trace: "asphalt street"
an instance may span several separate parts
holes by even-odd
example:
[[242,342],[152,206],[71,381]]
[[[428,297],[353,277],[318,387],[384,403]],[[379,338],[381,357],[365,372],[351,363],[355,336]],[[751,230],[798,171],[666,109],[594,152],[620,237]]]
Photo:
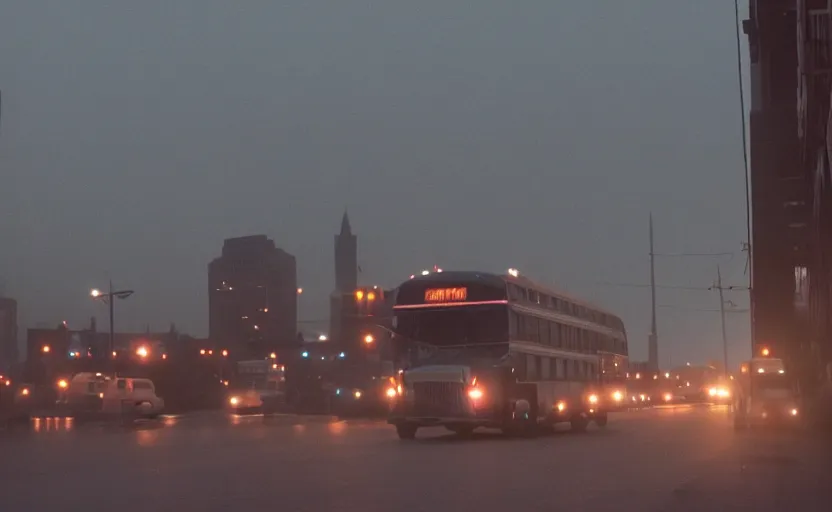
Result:
[[133,425],[81,425],[67,419],[39,419],[28,426],[0,432],[0,510],[7,512],[50,510],[83,510],[87,512],[184,511],[416,511],[521,510],[525,511],[688,510],[829,510],[832,458],[826,444],[816,438],[784,432],[733,432],[727,408],[682,406],[614,414],[605,430],[592,427],[585,435],[562,432],[530,439],[510,439],[486,432],[464,440],[439,429],[420,430],[417,441],[399,442],[393,429],[380,421],[333,421],[321,418],[275,417],[229,417],[217,414],[198,414]]

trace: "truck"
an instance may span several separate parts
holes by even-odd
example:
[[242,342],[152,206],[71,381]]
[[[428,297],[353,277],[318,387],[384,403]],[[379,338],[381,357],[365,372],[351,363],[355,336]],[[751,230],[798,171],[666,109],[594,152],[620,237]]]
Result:
[[797,426],[801,415],[798,397],[792,381],[786,371],[785,365],[782,359],[766,357],[756,357],[741,364],[739,375],[734,379],[735,385],[732,404],[734,429],[741,430],[756,426],[785,426],[792,427]]

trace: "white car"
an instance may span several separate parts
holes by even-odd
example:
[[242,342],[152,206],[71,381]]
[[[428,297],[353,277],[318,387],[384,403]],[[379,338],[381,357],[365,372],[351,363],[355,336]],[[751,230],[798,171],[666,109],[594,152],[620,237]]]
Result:
[[106,414],[114,414],[131,415],[143,418],[154,418],[159,416],[164,408],[164,400],[155,394],[155,386],[151,380],[143,378],[123,378],[119,377],[108,381],[103,391],[99,395],[102,400],[102,412]]

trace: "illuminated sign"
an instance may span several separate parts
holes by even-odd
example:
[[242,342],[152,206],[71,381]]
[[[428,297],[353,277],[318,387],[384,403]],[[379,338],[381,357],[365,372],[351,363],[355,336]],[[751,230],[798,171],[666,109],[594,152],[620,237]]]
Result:
[[466,287],[457,287],[455,288],[446,288],[426,289],[424,295],[424,301],[428,303],[434,303],[457,302],[466,301],[468,293]]

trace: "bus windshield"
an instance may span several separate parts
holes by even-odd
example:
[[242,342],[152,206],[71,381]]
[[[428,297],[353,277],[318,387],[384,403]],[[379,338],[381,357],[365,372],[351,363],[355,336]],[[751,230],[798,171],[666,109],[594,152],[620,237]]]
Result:
[[507,305],[493,305],[422,309],[401,310],[396,313],[397,332],[404,337],[436,346],[448,346],[508,342],[508,318]]

